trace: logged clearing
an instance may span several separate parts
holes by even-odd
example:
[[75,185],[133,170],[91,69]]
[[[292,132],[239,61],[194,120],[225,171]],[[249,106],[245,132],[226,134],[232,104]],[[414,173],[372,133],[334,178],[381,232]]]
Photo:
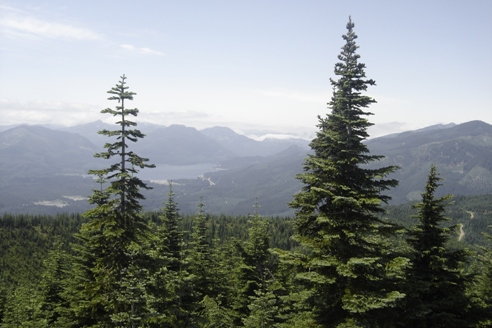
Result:
[[459,224],[459,232],[458,241],[461,241],[465,234],[463,227],[463,224]]

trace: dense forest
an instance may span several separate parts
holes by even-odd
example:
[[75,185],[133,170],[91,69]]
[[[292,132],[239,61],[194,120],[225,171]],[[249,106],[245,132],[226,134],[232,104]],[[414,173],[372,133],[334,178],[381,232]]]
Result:
[[334,69],[338,79],[331,80],[333,95],[328,104],[331,113],[319,117],[318,131],[310,146],[312,150],[304,162],[304,171],[296,176],[303,186],[288,205],[295,211],[294,217],[262,217],[261,199],[257,199],[249,216],[208,215],[203,200],[198,198],[196,215],[181,215],[172,184],[159,212],[145,212],[140,202],[145,198],[141,191],[151,189],[137,176],[140,170],[153,168],[150,160],[137,155],[129,146],[145,136],[128,117],[138,115],[138,110],[125,107],[135,94],[128,90],[125,75],[108,93],[118,106],[101,111],[117,118],[117,129],[99,131],[110,140],[96,157],[111,161],[107,168],[89,171],[97,179],[89,202],[93,207],[83,214],[61,214],[54,216],[4,214],[0,219],[0,322],[3,327],[484,327],[492,325],[492,236],[486,233],[492,211],[491,195],[469,197],[435,196],[442,183],[438,167],[431,165],[419,202],[387,207],[389,197],[383,193],[399,183],[387,177],[400,168],[396,166],[375,167],[366,165],[383,159],[384,155],[370,154],[364,141],[368,138],[367,128],[372,125],[365,117],[371,114],[365,110],[376,100],[362,93],[376,82],[365,77],[365,65],[359,62],[353,22],[349,19],[342,49]]
[[[70,263],[71,244],[78,242],[74,236],[86,220],[78,214],[60,214],[55,216],[11,215],[4,214],[0,219],[0,270],[1,274],[0,305],[0,322],[6,327],[43,327],[58,326],[52,323],[47,325],[46,317],[50,312],[41,309],[44,303],[43,289],[54,267],[50,263],[49,257],[62,255],[65,264]],[[254,216],[213,216],[206,214],[205,207],[201,208],[205,211],[200,213],[197,207],[197,215],[179,215],[178,230],[182,235],[181,243],[187,266],[196,236],[196,219],[203,220],[202,232],[210,253],[208,268],[217,268],[213,273],[241,283],[227,286],[226,280],[216,279],[220,284],[224,283],[222,290],[230,289],[230,294],[239,292],[234,289],[247,284],[244,278],[230,276],[239,274],[238,266],[246,260],[244,250],[252,241],[251,230],[255,224]],[[485,237],[482,231],[486,231],[492,212],[492,195],[457,197],[446,208],[446,216],[450,218],[448,227],[465,223],[465,237],[460,239],[457,231],[450,235],[449,248],[468,250],[467,262],[463,270],[473,276],[474,280],[467,285],[469,294],[474,297],[477,305],[486,309],[486,305],[490,303],[491,290],[490,281],[490,251],[492,242]],[[281,266],[279,260],[289,253],[303,252],[301,248],[291,237],[294,230],[292,217],[261,217],[268,247],[266,251],[268,259],[266,268],[276,276],[293,275],[293,267],[285,264]],[[411,203],[397,206],[386,206],[384,217],[409,229],[416,225],[417,219],[413,217],[417,211]],[[143,214],[156,231],[161,228],[164,211],[159,212],[147,212]],[[282,306],[285,294],[278,293],[273,304],[277,309]],[[60,282],[71,278],[70,271],[66,267],[59,278]],[[272,317],[277,317],[270,326],[275,326],[275,322],[280,322],[280,313],[274,312]],[[225,306],[231,317],[242,315]],[[223,304],[234,304],[233,299],[223,299]],[[403,244],[404,232],[395,243]],[[284,273],[278,270],[292,270]],[[202,316],[203,312],[198,311],[197,315]],[[193,274],[188,267],[188,274]],[[473,212],[473,220],[469,217]]]

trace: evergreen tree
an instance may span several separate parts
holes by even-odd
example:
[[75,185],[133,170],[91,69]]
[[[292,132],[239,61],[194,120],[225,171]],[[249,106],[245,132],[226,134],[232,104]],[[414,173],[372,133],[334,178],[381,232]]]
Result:
[[174,199],[174,192],[170,183],[168,195],[168,199],[164,207],[163,212],[159,217],[161,223],[157,230],[154,246],[155,250],[151,252],[155,262],[152,277],[151,288],[153,297],[152,302],[152,308],[155,313],[155,317],[151,320],[158,327],[194,327],[196,324],[196,319],[194,315],[194,310],[197,305],[193,282],[193,277],[188,271],[188,264],[186,260],[186,247],[183,234],[180,227],[181,217],[178,210],[177,203]]
[[210,254],[211,263],[209,281],[210,279],[210,295],[206,295],[200,303],[201,307],[201,318],[203,321],[203,327],[235,327],[234,321],[240,321],[234,308],[237,300],[237,292],[240,281],[237,273],[238,269],[238,264],[242,260],[237,253],[236,240],[223,244],[216,238],[213,242]]
[[[487,233],[483,233],[488,240],[488,244],[487,247],[482,247],[483,254],[480,258],[482,272],[473,292],[476,295],[478,304],[475,309],[477,313],[471,314],[478,318],[480,324],[477,326],[484,327],[488,327],[492,326],[492,246],[492,235]],[[491,229],[492,225],[487,228]]]
[[197,214],[195,215],[193,223],[193,230],[191,234],[190,248],[188,260],[189,264],[189,271],[193,276],[195,293],[198,301],[201,301],[206,295],[211,296],[213,284],[212,278],[211,247],[207,232],[206,217],[203,211],[204,204],[200,198],[200,203],[198,204],[199,210]]
[[37,317],[39,321],[39,327],[65,327],[69,326],[65,316],[69,307],[69,303],[65,291],[67,279],[67,273],[69,269],[69,257],[63,249],[63,245],[59,239],[56,239],[53,245],[53,249],[50,250],[47,258],[44,262],[45,268],[40,283],[40,291]]
[[275,292],[278,296],[279,300],[277,319],[277,327],[293,328],[302,327],[317,327],[316,321],[310,306],[306,301],[312,291],[306,289],[296,281],[296,275],[302,271],[303,264],[306,260],[306,254],[300,250],[288,251],[277,249],[272,250],[279,259],[279,266],[275,275],[277,288]]
[[255,210],[250,221],[250,227],[248,230],[248,240],[243,245],[236,243],[240,258],[240,262],[237,268],[238,279],[237,292],[237,297],[234,306],[238,314],[238,318],[250,326],[256,323],[267,324],[274,318],[269,311],[268,318],[264,317],[265,313],[257,313],[251,316],[252,309],[258,310],[258,306],[276,302],[276,297],[268,288],[271,282],[274,278],[269,263],[271,256],[269,249],[269,237],[267,231],[267,224],[263,218],[258,213],[259,206],[257,200],[255,206]]
[[217,327],[224,327],[222,328],[231,327],[236,327],[233,324],[233,320],[230,314],[230,309],[222,306],[220,302],[218,303],[212,298],[206,295],[203,300],[200,302],[203,307],[202,316],[203,322],[202,327],[208,328]]
[[444,218],[445,208],[451,196],[435,198],[435,191],[440,185],[438,181],[442,180],[433,165],[430,171],[425,189],[422,195],[422,201],[414,206],[419,210],[416,217],[419,221],[416,227],[409,232],[408,242],[411,247],[411,266],[408,271],[409,293],[407,299],[406,314],[401,326],[412,327],[463,327],[472,326],[467,321],[466,314],[471,305],[466,293],[466,284],[469,279],[463,272],[464,265],[467,261],[466,252],[461,249],[451,249],[446,245],[456,226],[446,227],[442,224],[450,219]]
[[250,328],[265,328],[272,327],[274,323],[278,310],[277,304],[277,300],[275,294],[271,291],[264,292],[264,291],[260,289],[255,291],[255,296],[250,297],[251,301],[248,307],[250,311],[249,317],[243,318],[244,326]]
[[365,77],[365,64],[359,63],[354,26],[350,18],[347,27],[348,32],[343,37],[345,43],[338,57],[340,61],[335,66],[335,73],[340,79],[332,81],[333,95],[329,104],[332,113],[319,118],[318,131],[310,145],[314,153],[308,156],[304,163],[304,173],[297,176],[305,185],[289,205],[296,210],[295,234],[294,239],[310,250],[311,254],[305,264],[305,271],[297,276],[298,280],[305,283],[310,291],[310,296],[306,299],[319,325],[324,327],[341,326],[389,326],[393,318],[389,309],[395,306],[404,296],[398,285],[398,280],[408,259],[392,255],[389,238],[394,232],[395,227],[380,219],[379,214],[384,211],[380,205],[388,201],[389,197],[380,193],[396,185],[397,181],[384,178],[397,167],[385,167],[371,170],[366,165],[383,157],[370,154],[364,142],[368,138],[367,128],[373,125],[363,116],[372,115],[364,110],[376,100],[361,93],[369,86],[376,85],[374,81]]
[[[267,222],[258,214],[259,205],[256,200],[255,206],[255,210],[251,220],[251,226],[248,230],[248,240],[245,244],[242,250],[243,261],[247,269],[250,273],[248,280],[249,287],[246,289],[251,291],[258,290],[266,291],[265,290],[267,280],[272,279],[272,274],[270,270],[268,270],[268,262],[271,255],[269,251],[270,246],[269,241],[270,238],[267,232]],[[254,292],[249,294],[249,296],[255,296]]]
[[47,327],[45,322],[41,319],[37,317],[39,306],[40,297],[39,294],[39,289],[31,283],[26,282],[23,284],[18,286],[8,295],[5,306],[5,312],[1,327],[9,328],[28,327]]
[[[128,142],[136,142],[145,136],[135,128],[136,123],[129,120],[127,116],[137,116],[139,110],[125,108],[125,101],[132,100],[135,93],[128,91],[124,74],[119,83],[109,91],[109,100],[115,100],[119,103],[114,109],[108,108],[100,111],[117,117],[119,128],[113,131],[103,130],[98,133],[112,138],[113,143],[105,143],[106,151],[94,155],[99,158],[118,160],[105,169],[88,171],[98,177],[101,188],[94,191],[88,202],[96,206],[83,214],[87,222],[82,227],[77,237],[80,243],[74,246],[73,271],[74,278],[68,292],[71,299],[76,325],[85,326],[112,327],[117,323],[121,326],[124,313],[132,313],[127,318],[140,317],[147,311],[140,301],[136,302],[134,298],[140,298],[140,288],[129,288],[128,282],[142,277],[134,274],[133,266],[143,264],[143,254],[140,247],[149,237],[148,221],[141,215],[142,207],[139,203],[144,197],[139,190],[150,188],[136,176],[139,169],[155,166],[146,163],[148,159],[140,157],[128,148]],[[103,181],[109,181],[109,186],[104,190],[102,186]],[[141,286],[145,282],[137,281],[132,286]],[[134,318],[126,323],[130,326],[134,325]],[[133,290],[136,295],[129,295]]]
[[184,241],[183,234],[180,230],[180,223],[182,219],[179,213],[178,205],[174,198],[175,195],[172,188],[172,182],[169,185],[168,199],[164,207],[163,213],[160,217],[162,222],[162,227],[164,230],[166,235],[164,239],[165,245],[165,250],[167,253],[168,257],[171,261],[168,265],[168,269],[177,272],[183,269]]

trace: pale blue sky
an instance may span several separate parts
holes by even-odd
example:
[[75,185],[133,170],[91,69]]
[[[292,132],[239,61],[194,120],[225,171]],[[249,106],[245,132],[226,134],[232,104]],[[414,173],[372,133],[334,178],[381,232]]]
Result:
[[433,124],[479,120],[492,124],[492,0],[452,1],[288,1],[284,0],[246,1],[136,1],[88,0],[82,1],[0,0],[0,124],[37,123],[54,123],[73,125],[108,118],[98,111],[115,105],[107,100],[106,91],[116,84],[121,74],[127,74],[129,88],[138,94],[131,105],[141,110],[138,120],[165,125],[182,124],[199,128],[217,125],[228,126],[238,131],[269,130],[311,137],[316,129],[317,116],[328,112],[326,105],[331,95],[330,79],[340,50],[348,16],[352,16],[359,39],[361,61],[367,65],[366,75],[378,83],[367,92],[379,102],[369,108],[375,115],[369,119],[377,125],[370,132],[377,135],[423,127]]

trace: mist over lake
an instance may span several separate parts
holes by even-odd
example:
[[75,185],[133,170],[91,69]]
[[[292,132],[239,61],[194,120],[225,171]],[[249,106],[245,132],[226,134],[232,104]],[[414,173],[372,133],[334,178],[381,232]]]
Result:
[[157,164],[155,168],[146,168],[139,171],[138,176],[143,180],[159,181],[164,180],[187,179],[192,179],[204,174],[208,172],[213,172],[218,171],[217,164],[211,163],[199,163],[201,164],[185,165],[179,165]]

